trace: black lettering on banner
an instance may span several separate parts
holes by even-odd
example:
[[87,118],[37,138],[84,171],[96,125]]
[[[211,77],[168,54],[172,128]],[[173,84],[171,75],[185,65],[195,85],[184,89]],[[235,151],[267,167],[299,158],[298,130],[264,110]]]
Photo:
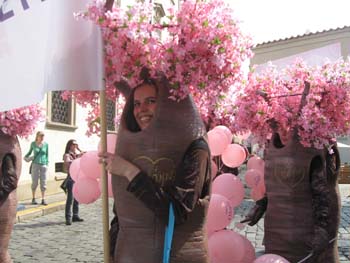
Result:
[[[4,22],[9,19],[15,16],[15,12],[14,11],[7,8],[8,3],[11,1],[18,1],[16,0],[0,0],[0,23]],[[28,5],[28,0],[21,0],[21,4],[24,11],[29,9],[30,7],[29,3]],[[47,1],[45,0],[41,0],[41,2]]]
[[5,8],[9,0],[3,0],[3,1],[0,5],[0,23],[14,16],[14,12],[12,10],[6,11],[4,11]]

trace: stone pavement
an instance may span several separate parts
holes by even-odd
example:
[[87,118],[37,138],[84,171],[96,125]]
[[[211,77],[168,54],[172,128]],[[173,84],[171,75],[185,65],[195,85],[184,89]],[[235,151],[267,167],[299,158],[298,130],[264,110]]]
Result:
[[[232,223],[230,224],[229,228],[247,237],[255,248],[256,254],[258,256],[264,254],[264,247],[262,244],[264,232],[264,217],[255,226],[251,226],[245,225],[243,229],[240,229],[241,224],[238,222],[247,214],[250,209],[255,204],[253,200],[249,199],[245,199],[240,206],[236,209],[234,218]],[[338,245],[339,257],[340,263],[350,263],[350,258],[349,254],[350,250],[350,197],[344,197],[342,200],[341,221],[338,233]]]
[[[36,205],[34,206],[30,204],[30,200],[19,202],[19,208],[24,209],[17,212],[17,222],[14,228],[9,249],[14,263],[25,263],[40,262],[44,263],[59,262],[71,263],[76,262],[83,262],[92,263],[103,262],[102,210],[101,199],[90,205],[80,205],[80,216],[86,220],[81,223],[74,223],[70,226],[65,226],[64,211],[65,196],[63,192],[60,194],[47,197],[48,206]],[[263,217],[255,227],[246,226],[240,230],[238,223],[254,204],[253,200],[245,199],[241,205],[236,209],[234,219],[229,228],[247,237],[252,243],[258,256],[264,253],[264,248],[262,244],[263,236]],[[341,220],[338,238],[338,244],[340,255],[340,263],[350,262],[349,252],[350,230],[350,185],[340,185],[342,202]],[[112,200],[110,200],[110,214],[112,210]]]
[[31,203],[31,199],[19,201],[17,207],[16,223],[20,222],[34,218],[52,213],[57,211],[62,210],[65,208],[65,204],[66,196],[64,192],[62,191],[63,192],[53,195],[49,195],[45,197],[45,199],[48,204],[47,206],[40,205],[41,199],[37,199],[38,205],[32,205]]
[[[77,262],[94,263],[103,263],[102,207],[101,200],[97,200],[95,203],[87,205],[80,205],[80,215],[84,222],[75,222],[69,226],[65,225],[64,209],[59,209],[55,212],[49,213],[49,211],[53,211],[49,204],[48,206],[39,206],[28,209],[30,216],[26,217],[23,213],[20,222],[16,223],[14,227],[9,248],[10,253],[14,263],[73,263]],[[39,213],[33,213],[32,210],[43,210],[43,216],[35,216]],[[56,203],[59,208],[62,200],[51,204],[52,208]],[[110,201],[110,212],[112,207],[112,201]]]

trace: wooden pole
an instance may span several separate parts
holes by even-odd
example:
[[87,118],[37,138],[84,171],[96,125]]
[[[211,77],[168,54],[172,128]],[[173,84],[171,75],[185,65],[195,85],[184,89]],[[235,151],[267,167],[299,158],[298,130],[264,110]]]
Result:
[[[105,168],[105,164],[101,164],[102,174],[102,210],[103,232],[104,254],[104,263],[110,263],[110,248],[109,227],[109,214],[108,191],[108,176],[107,172]],[[106,113],[106,95],[104,89],[100,91],[100,111],[101,121],[100,125],[101,129],[101,152],[107,152],[107,136]]]

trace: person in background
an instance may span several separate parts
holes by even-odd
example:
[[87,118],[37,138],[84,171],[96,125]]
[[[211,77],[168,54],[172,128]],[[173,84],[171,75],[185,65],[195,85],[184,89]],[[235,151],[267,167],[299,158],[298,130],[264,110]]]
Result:
[[[80,150],[78,145],[76,141],[72,139],[67,142],[64,155],[63,156],[64,164],[66,171],[68,171],[66,182],[67,196],[65,210],[65,215],[66,225],[71,225],[73,221],[74,222],[80,222],[84,221],[83,219],[79,217],[79,204],[77,200],[73,197],[73,187],[74,181],[71,177],[69,171],[70,166],[74,159],[81,157],[85,153]],[[73,211],[73,216],[72,214]]]
[[[41,196],[42,197],[41,204],[43,205],[47,205],[47,201],[46,203],[45,199],[46,184],[48,165],[48,155],[49,151],[48,147],[48,143],[44,142],[44,133],[41,131],[37,131],[35,141],[31,142],[30,148],[27,154],[25,155],[24,160],[28,162],[32,161],[31,175],[32,177],[32,204],[38,204],[36,200],[36,191],[38,184],[40,178],[40,182]],[[33,152],[33,156],[31,156],[32,154]]]

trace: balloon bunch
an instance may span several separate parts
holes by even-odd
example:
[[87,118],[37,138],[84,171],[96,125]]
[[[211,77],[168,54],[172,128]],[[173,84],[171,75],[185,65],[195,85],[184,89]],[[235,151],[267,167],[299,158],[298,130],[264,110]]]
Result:
[[[231,168],[237,168],[247,161],[247,171],[245,175],[245,180],[248,187],[252,188],[251,195],[254,200],[258,200],[262,198],[266,192],[264,181],[264,160],[254,155],[248,159],[249,151],[240,144],[232,143],[233,135],[229,128],[220,124],[208,132],[208,141],[210,150],[213,157],[212,162],[212,190],[207,217],[207,228],[209,252],[211,263],[230,263],[234,262],[239,263],[288,263],[288,261],[277,255],[271,254],[263,255],[256,259],[255,249],[251,242],[244,236],[228,228],[233,219],[235,214],[234,209],[240,205],[243,200],[245,192],[243,183],[239,177],[231,173],[226,172],[222,173],[224,166]],[[240,140],[244,140],[248,138],[250,131],[245,133],[236,135]]]
[[[70,177],[74,180],[73,193],[75,199],[80,203],[85,204],[89,204],[94,202],[100,197],[101,193],[101,179],[102,171],[98,161],[98,151],[88,151],[80,158],[75,159],[71,164],[69,169]],[[117,136],[114,134],[107,134],[107,152],[114,153],[116,142]],[[112,175],[108,174],[108,196],[113,197],[111,182],[111,176]]]
[[227,262],[248,263],[252,263],[255,258],[255,249],[249,240],[244,236],[239,234],[232,230],[226,229],[231,222],[234,216],[234,208],[239,206],[243,200],[244,196],[244,187],[239,177],[229,173],[224,173],[215,178],[212,185],[212,192],[207,217],[207,226],[209,254],[212,263],[223,263]]
[[239,144],[232,143],[233,135],[229,128],[222,125],[218,125],[208,132],[208,141],[210,150],[212,156],[216,157],[212,164],[212,169],[214,173],[211,174],[215,177],[218,171],[221,171],[222,166],[225,165],[228,167],[234,168],[238,167],[244,163],[247,158],[248,154],[249,154],[246,148]]
[[255,258],[255,251],[253,246],[249,240],[244,236],[239,234],[232,230],[226,229],[230,224],[234,216],[234,209],[240,205],[244,197],[244,187],[242,182],[239,177],[231,173],[221,173],[222,169],[224,165],[230,168],[237,168],[246,161],[248,154],[247,150],[242,146],[238,144],[232,143],[233,135],[231,131],[225,126],[219,125],[208,132],[208,142],[211,153],[214,158],[212,161],[212,192],[207,217],[207,224],[208,242],[210,258],[212,263],[238,262],[239,263],[252,263]]

